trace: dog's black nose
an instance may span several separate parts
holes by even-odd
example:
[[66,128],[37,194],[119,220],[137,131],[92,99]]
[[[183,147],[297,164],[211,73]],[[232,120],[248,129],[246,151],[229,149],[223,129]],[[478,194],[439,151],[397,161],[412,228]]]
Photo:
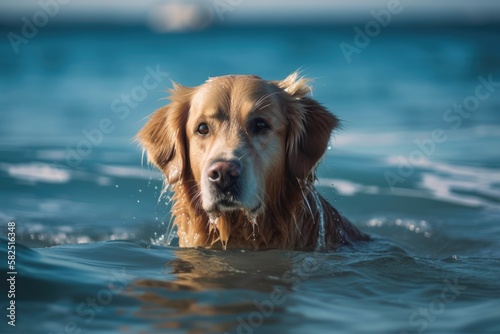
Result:
[[230,187],[236,183],[241,173],[241,164],[237,161],[220,161],[213,164],[209,167],[208,172],[208,177],[211,182],[219,187],[220,190],[225,190]]

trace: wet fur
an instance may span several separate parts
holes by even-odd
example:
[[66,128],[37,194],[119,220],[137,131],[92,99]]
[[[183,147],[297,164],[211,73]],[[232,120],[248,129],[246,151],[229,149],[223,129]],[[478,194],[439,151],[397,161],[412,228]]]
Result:
[[[247,210],[224,211],[215,215],[207,213],[202,207],[201,196],[198,161],[190,161],[190,134],[187,129],[193,97],[202,86],[192,88],[175,85],[170,92],[170,104],[156,111],[137,136],[148,156],[148,160],[162,171],[173,195],[173,224],[177,226],[180,246],[233,249],[283,249],[312,250],[317,249],[321,215],[318,207],[322,209],[325,226],[324,247],[330,250],[352,241],[369,240],[366,236],[344,218],[313,189],[317,164],[327,148],[332,130],[339,125],[338,119],[317,102],[308,96],[311,90],[307,80],[294,73],[282,81],[266,81],[254,76],[229,76],[216,78],[217,86],[223,92],[217,97],[221,106],[225,106],[232,117],[236,117],[235,100],[255,96],[257,108],[266,102],[277,104],[280,108],[273,108],[271,112],[286,120],[286,130],[281,134],[284,144],[271,167],[264,171],[267,180],[273,180],[263,184],[265,197],[259,199],[263,207],[255,216]],[[238,135],[235,128],[227,127],[227,138]],[[223,131],[216,136],[224,136]]]

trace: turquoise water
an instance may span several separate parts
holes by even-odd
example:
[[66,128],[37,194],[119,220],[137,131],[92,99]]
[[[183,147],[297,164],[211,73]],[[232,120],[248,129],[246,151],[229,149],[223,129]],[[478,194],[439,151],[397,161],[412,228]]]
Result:
[[[7,285],[1,285],[2,333],[207,332],[252,333],[329,333],[333,332],[424,333],[460,333],[499,332],[500,278],[500,85],[500,31],[496,28],[387,29],[347,62],[338,46],[341,42],[353,43],[352,27],[314,27],[213,29],[191,34],[155,35],[141,28],[101,29],[82,27],[47,28],[14,53],[6,39],[0,45],[0,231],[0,253],[7,260],[8,222],[16,222],[16,328],[7,325]],[[335,133],[319,171],[318,190],[341,212],[375,239],[372,243],[346,247],[330,253],[210,251],[177,248],[175,239],[168,246],[166,231],[170,218],[168,195],[159,199],[162,184],[160,174],[142,162],[141,152],[132,139],[150,113],[162,105],[171,79],[186,85],[198,85],[210,76],[234,73],[253,73],[268,79],[280,79],[300,67],[305,76],[314,77],[314,96],[343,120],[343,129]],[[468,109],[457,111],[456,103],[465,103]],[[1,261],[2,274],[7,272],[6,261]]]

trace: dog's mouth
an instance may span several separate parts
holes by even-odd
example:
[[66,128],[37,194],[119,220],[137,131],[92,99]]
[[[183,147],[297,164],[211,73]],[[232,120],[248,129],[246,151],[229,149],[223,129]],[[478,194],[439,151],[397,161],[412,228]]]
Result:
[[216,211],[231,211],[242,207],[242,204],[238,197],[234,195],[234,194],[230,192],[226,192],[218,195],[213,202],[213,206],[217,209],[219,209]]
[[226,214],[240,211],[246,214],[257,215],[263,209],[263,204],[259,199],[253,186],[245,183],[245,179],[241,176],[236,183],[236,181],[228,187],[222,188],[214,183],[202,182],[202,198],[201,196],[203,210],[208,213],[214,213],[215,215]]
[[250,209],[243,205],[243,204],[237,197],[230,193],[225,193],[227,194],[222,194],[218,196],[214,201],[211,209],[206,211],[210,214],[220,214],[224,212],[228,212],[240,210],[244,211],[253,215],[257,214],[261,208],[263,204],[259,203],[254,207]]

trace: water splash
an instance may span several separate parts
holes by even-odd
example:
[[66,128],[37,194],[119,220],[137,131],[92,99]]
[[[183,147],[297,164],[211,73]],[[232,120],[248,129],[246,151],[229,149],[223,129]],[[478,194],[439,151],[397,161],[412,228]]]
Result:
[[252,233],[250,237],[251,237],[254,242],[256,239],[256,226],[257,228],[257,233],[258,231],[257,216],[250,212],[246,212],[246,217],[247,219],[250,223],[252,227]]
[[177,236],[177,230],[176,226],[174,226],[170,229],[170,233],[167,234],[166,239],[166,244],[170,246],[172,242]]
[[212,233],[212,231],[216,231],[214,232],[220,235],[219,236],[214,242],[217,240],[220,240],[222,244],[223,249],[226,250],[227,248],[227,241],[229,240],[223,240],[223,238],[221,238],[218,227],[218,223],[220,216],[220,214],[211,213],[208,215],[209,219],[209,233]]
[[183,240],[184,244],[189,246],[190,244],[188,236],[186,232],[184,231],[180,231],[182,232],[178,233],[179,239]]
[[211,227],[212,225],[215,229],[217,227],[218,221],[220,216],[219,215],[209,214],[209,221]]
[[311,193],[313,197],[319,216],[319,221],[318,236],[317,243],[315,251],[322,252],[326,250],[326,244],[325,235],[326,237],[325,228],[325,223],[323,206],[317,193],[315,190],[312,190]]

